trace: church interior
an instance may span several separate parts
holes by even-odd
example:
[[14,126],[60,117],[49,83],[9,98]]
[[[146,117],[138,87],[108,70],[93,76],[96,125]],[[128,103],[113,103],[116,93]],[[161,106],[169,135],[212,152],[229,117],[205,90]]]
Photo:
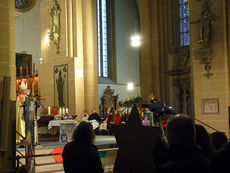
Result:
[[[0,0],[0,7],[0,150],[0,172],[13,172],[17,167],[29,162],[29,158],[22,157],[20,164],[16,156],[18,151],[23,154],[27,154],[31,149],[20,148],[20,140],[27,135],[22,133],[31,121],[35,122],[31,135],[33,146],[35,143],[35,154],[46,154],[55,153],[54,148],[63,148],[65,140],[69,141],[70,136],[63,136],[66,130],[74,127],[84,119],[86,114],[90,115],[93,110],[99,114],[101,121],[100,129],[104,129],[102,120],[106,120],[107,110],[117,110],[124,106],[127,112],[131,110],[133,104],[150,104],[150,98],[153,98],[164,105],[175,110],[177,114],[185,115],[193,119],[195,123],[203,125],[210,134],[216,131],[224,132],[229,139],[230,135],[230,2],[226,0],[72,0]],[[106,152],[108,157],[101,156],[103,164],[108,164],[107,172],[111,172],[116,156],[116,139],[110,135],[106,139],[104,134],[99,130],[99,136],[96,140],[102,155]],[[24,120],[24,127],[19,130],[18,123],[19,112],[24,108],[18,105],[18,99],[22,101],[21,95],[24,89],[29,91],[26,99],[30,97],[33,103],[33,120]],[[42,164],[36,167],[36,172],[63,172],[62,164],[57,165],[53,157],[46,156],[34,158],[37,165]],[[47,158],[48,162],[53,161],[53,165],[44,166],[43,158]],[[25,116],[26,109],[20,116]],[[21,137],[17,132],[21,133]]]

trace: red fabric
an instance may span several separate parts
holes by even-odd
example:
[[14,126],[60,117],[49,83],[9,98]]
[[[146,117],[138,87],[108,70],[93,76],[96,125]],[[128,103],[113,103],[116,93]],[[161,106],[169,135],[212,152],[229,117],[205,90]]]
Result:
[[58,106],[51,106],[51,115],[57,115],[58,113]]
[[[54,158],[56,162],[60,163],[64,162],[63,161],[62,155],[53,155]],[[49,154],[62,153],[63,152],[63,148],[56,148]]]
[[119,125],[121,117],[120,119],[120,115],[116,115],[115,119],[113,116],[112,118],[110,122],[110,123],[115,125]]
[[165,128],[167,124],[168,123],[164,120],[161,121],[162,123],[163,128]]

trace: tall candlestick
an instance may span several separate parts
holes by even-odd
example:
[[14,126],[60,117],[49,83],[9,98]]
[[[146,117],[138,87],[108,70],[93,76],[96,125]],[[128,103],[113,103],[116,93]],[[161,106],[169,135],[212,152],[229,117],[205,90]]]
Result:
[[62,108],[59,108],[59,114],[62,115]]
[[33,74],[35,74],[35,63],[33,63]]
[[66,108],[65,112],[66,110],[66,114],[68,114],[68,108]]
[[65,115],[65,108],[63,108],[62,111],[63,115]]
[[52,114],[51,113],[51,108],[52,107],[48,106],[48,115]]

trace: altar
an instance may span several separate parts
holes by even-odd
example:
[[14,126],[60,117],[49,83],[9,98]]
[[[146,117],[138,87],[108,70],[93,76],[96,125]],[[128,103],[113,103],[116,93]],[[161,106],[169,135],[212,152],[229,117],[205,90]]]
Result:
[[78,121],[74,120],[53,120],[49,121],[48,127],[49,131],[52,127],[59,127],[59,142],[68,142],[72,140],[72,133],[73,133],[75,129],[78,125],[79,124]]

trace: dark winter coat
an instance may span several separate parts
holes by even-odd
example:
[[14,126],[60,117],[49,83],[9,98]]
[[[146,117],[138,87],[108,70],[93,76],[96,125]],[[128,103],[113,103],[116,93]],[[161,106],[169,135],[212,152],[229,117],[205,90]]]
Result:
[[208,172],[208,159],[203,156],[202,157],[201,151],[195,144],[185,143],[181,144],[178,144],[170,147],[169,150],[169,161],[162,165],[156,170],[155,169],[154,173],[204,173]]
[[96,146],[92,144],[87,144],[72,142],[70,142],[65,145],[62,156],[63,156],[63,164],[65,172],[66,173],[103,173],[104,171]]

